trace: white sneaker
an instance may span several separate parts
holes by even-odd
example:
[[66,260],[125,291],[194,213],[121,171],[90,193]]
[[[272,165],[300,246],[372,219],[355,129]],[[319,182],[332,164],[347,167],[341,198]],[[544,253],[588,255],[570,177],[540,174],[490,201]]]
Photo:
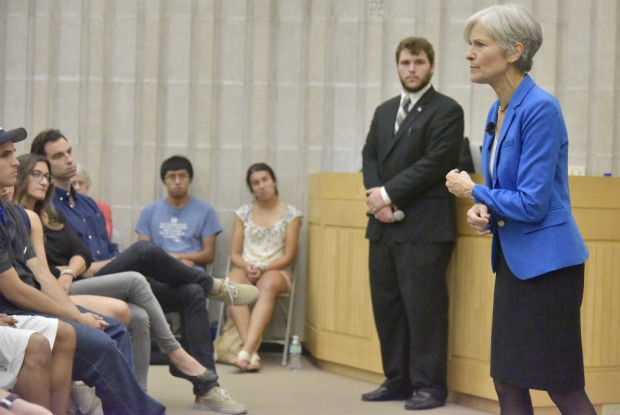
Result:
[[87,385],[80,381],[77,381],[73,383],[71,394],[72,407],[70,412],[75,414],[88,415],[103,415],[102,405],[100,400],[95,393],[95,389]]
[[229,414],[243,414],[247,412],[247,407],[244,405],[233,400],[225,389],[218,386],[212,388],[204,395],[196,397],[196,400],[194,404],[194,409],[201,410],[207,410]]

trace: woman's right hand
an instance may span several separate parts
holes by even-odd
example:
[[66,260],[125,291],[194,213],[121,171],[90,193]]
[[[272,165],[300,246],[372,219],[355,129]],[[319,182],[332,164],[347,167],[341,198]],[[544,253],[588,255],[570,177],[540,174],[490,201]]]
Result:
[[490,233],[488,226],[491,216],[486,205],[481,203],[475,203],[467,212],[467,222],[471,228],[472,228],[480,235],[484,235]]
[[256,283],[256,282],[260,277],[262,273],[262,271],[260,267],[253,264],[248,264],[245,270],[248,278],[252,283]]

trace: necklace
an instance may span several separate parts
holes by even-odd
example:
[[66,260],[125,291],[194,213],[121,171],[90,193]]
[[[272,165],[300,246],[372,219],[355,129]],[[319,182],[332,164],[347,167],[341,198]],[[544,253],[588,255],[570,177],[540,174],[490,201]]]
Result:
[[502,106],[501,103],[498,107],[498,111],[502,113],[506,113],[505,112],[507,109],[509,105],[509,101],[505,106]]

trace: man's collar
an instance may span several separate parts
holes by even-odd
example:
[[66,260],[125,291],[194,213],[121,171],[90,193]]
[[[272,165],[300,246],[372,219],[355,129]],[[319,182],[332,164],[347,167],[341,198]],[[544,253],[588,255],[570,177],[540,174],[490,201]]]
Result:
[[420,90],[416,92],[410,92],[405,90],[401,90],[401,103],[404,96],[409,96],[411,101],[412,105],[415,105],[420,98],[430,89],[432,85],[429,81],[428,84]]
[[55,186],[55,194],[57,198],[58,196],[61,200],[66,197],[71,197],[75,200],[77,199],[76,197],[77,193],[73,187],[71,186],[69,191],[63,189],[59,187]]

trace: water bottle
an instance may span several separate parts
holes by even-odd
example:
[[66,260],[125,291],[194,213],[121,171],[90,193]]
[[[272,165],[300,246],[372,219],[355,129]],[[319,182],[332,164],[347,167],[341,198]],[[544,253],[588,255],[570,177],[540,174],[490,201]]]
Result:
[[302,347],[298,335],[294,335],[291,342],[289,346],[289,369],[294,370],[299,370],[301,367],[301,357]]

